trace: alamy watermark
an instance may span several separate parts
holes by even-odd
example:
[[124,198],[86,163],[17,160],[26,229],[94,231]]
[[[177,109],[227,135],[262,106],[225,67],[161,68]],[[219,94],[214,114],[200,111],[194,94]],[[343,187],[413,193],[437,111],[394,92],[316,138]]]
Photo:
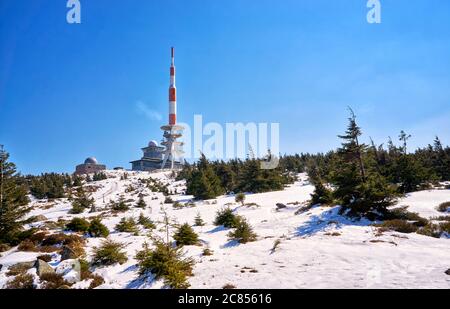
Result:
[[381,4],[380,0],[368,0],[367,4],[367,8],[369,8],[370,9],[368,13],[367,14],[367,22],[370,24],[380,24],[381,22]]
[[203,115],[194,115],[193,127],[186,123],[178,124],[184,128],[182,132],[183,135],[180,141],[184,143],[182,149],[184,153],[183,157],[186,159],[198,159],[202,153],[209,159],[218,160],[225,160],[237,158],[244,158],[248,157],[257,159],[261,159],[261,169],[274,169],[278,167],[279,161],[278,156],[280,152],[280,127],[279,123],[227,123],[224,125],[215,122],[203,123]]
[[66,17],[67,23],[72,24],[81,24],[81,5],[80,0],[68,0],[66,6],[69,9],[66,15]]

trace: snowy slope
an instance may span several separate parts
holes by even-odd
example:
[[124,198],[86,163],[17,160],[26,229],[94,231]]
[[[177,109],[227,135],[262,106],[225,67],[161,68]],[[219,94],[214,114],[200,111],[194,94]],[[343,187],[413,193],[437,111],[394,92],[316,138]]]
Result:
[[[73,215],[67,214],[72,205],[65,199],[58,200],[52,205],[42,201],[32,201],[35,208],[29,216],[42,215],[53,221],[77,217],[89,217],[104,212],[102,221],[112,231],[110,238],[126,244],[129,261],[122,265],[95,268],[95,273],[104,277],[106,283],[99,288],[162,288],[162,282],[137,280],[137,269],[134,257],[145,241],[150,242],[143,229],[138,237],[128,233],[114,233],[114,227],[122,217],[138,217],[142,210],[134,208],[115,217],[108,212],[106,206],[110,200],[116,200],[120,197],[137,200],[137,195],[141,192],[148,195],[144,198],[148,206],[143,212],[159,225],[155,232],[162,236],[162,207],[175,222],[192,224],[198,212],[207,224],[202,227],[194,227],[202,242],[201,246],[185,247],[186,255],[195,258],[194,276],[189,279],[192,288],[221,288],[228,283],[241,288],[450,288],[450,277],[444,273],[450,266],[450,240],[433,238],[415,234],[402,234],[388,231],[378,236],[377,230],[365,221],[354,222],[338,215],[339,207],[317,207],[298,214],[294,214],[309,198],[314,188],[309,184],[305,175],[300,175],[300,180],[283,191],[248,195],[245,203],[255,203],[259,206],[243,207],[235,203],[233,196],[224,196],[213,201],[199,202],[192,208],[175,209],[169,204],[163,205],[164,197],[162,193],[154,193],[140,184],[139,179],[152,177],[170,184],[170,190],[181,192],[184,186],[184,182],[175,182],[165,173],[129,172],[128,180],[120,180],[123,171],[110,171],[108,180],[92,183],[99,188],[93,195],[99,212],[92,214]],[[227,204],[238,214],[246,217],[258,235],[258,241],[241,245],[228,241],[228,230],[213,225],[216,212]],[[398,205],[410,205],[409,209],[426,217],[440,215],[434,208],[444,201],[450,201],[450,190],[429,190],[410,194],[400,201]],[[0,276],[0,287],[7,281],[5,273],[8,266],[20,262],[33,260],[40,254],[20,252],[14,249],[1,254],[0,262],[3,266]],[[86,250],[88,255],[92,254],[92,249],[101,242],[101,238],[88,238]],[[190,200],[191,196],[173,195],[173,199],[184,203]],[[202,256],[202,250],[208,246],[213,252],[213,256]],[[287,209],[276,210],[276,203],[288,204]],[[276,239],[282,241],[277,250],[271,251]],[[125,193],[130,184],[137,188],[134,192]],[[81,282],[73,287],[85,288],[87,283]]]

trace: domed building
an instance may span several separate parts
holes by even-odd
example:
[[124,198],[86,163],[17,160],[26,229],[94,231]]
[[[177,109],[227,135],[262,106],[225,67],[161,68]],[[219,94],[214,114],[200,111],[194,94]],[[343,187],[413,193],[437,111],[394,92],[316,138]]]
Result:
[[[149,142],[147,147],[142,148],[143,153],[143,157],[139,160],[134,161],[130,162],[132,165],[132,171],[153,171],[161,169],[163,162],[163,158],[165,147],[163,146],[159,146],[157,141],[153,140]],[[166,162],[166,168],[170,168],[170,162]],[[181,167],[181,164],[178,164],[177,167]]]
[[76,166],[76,169],[75,174],[79,175],[95,173],[106,170],[106,166],[98,163],[97,159],[93,157],[90,157],[85,160],[83,164]]

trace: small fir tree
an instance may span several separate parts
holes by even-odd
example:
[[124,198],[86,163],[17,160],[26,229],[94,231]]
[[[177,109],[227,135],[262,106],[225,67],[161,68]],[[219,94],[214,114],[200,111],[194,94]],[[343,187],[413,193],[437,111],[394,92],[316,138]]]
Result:
[[178,229],[173,236],[173,237],[177,244],[177,246],[192,245],[196,245],[198,242],[198,235],[197,235],[189,224],[185,223],[185,224],[181,225]]
[[147,207],[145,206],[147,206],[145,201],[143,197],[141,195],[136,205],[137,208],[141,208],[143,209]]
[[17,240],[18,233],[22,230],[23,222],[23,217],[31,210],[28,206],[29,201],[26,188],[20,181],[19,176],[16,172],[16,168],[14,163],[8,161],[9,155],[4,151],[1,145],[0,152],[0,242],[14,244]]
[[235,197],[235,202],[237,203],[241,203],[242,206],[244,206],[245,201],[246,197],[244,193],[238,193]]
[[201,217],[200,213],[197,213],[196,218],[195,216],[194,222],[195,226],[204,226],[205,224],[202,218]]

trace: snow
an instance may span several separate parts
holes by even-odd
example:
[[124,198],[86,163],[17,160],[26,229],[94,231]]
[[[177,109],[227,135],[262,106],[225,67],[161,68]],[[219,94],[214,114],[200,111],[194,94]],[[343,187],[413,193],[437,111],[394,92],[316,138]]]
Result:
[[403,206],[409,206],[408,209],[409,211],[418,213],[422,216],[426,218],[438,217],[444,215],[444,214],[436,209],[441,203],[448,202],[450,201],[450,190],[442,190],[431,190],[416,192],[409,194],[404,198],[400,200],[399,204]]
[[[156,235],[165,236],[162,229],[163,209],[173,222],[192,224],[198,212],[207,225],[194,228],[201,240],[201,245],[184,247],[186,255],[195,259],[194,276],[188,278],[192,288],[221,288],[228,283],[240,288],[450,288],[450,277],[444,273],[449,268],[450,244],[447,238],[438,239],[416,234],[403,234],[395,232],[385,232],[380,236],[368,220],[354,221],[339,215],[339,206],[329,207],[315,207],[296,215],[296,211],[309,199],[314,189],[304,174],[300,174],[299,180],[282,191],[247,195],[245,203],[256,203],[258,206],[242,206],[234,201],[234,196],[223,196],[211,201],[196,202],[195,207],[175,209],[170,204],[162,205],[165,198],[162,193],[151,192],[140,184],[139,179],[154,178],[169,184],[169,189],[181,192],[185,182],[171,179],[168,172],[155,173],[137,172],[128,172],[128,180],[119,180],[124,171],[108,171],[109,179],[93,183],[99,189],[93,194],[98,212],[91,214],[72,215],[67,212],[72,208],[68,199],[57,200],[52,207],[42,207],[46,202],[33,200],[34,209],[28,216],[43,215],[53,222],[62,219],[69,220],[74,217],[90,217],[102,214],[102,221],[111,231],[110,238],[125,244],[128,261],[121,265],[94,268],[94,273],[103,277],[106,283],[98,288],[162,289],[163,283],[152,278],[138,278],[138,271],[134,257],[145,242],[151,243],[145,230],[141,229],[139,236],[114,232],[114,226],[124,217],[138,217],[141,212],[157,223]],[[229,229],[214,226],[213,222],[217,211],[228,206],[237,214],[246,217],[258,235],[257,241],[241,245],[228,239]],[[409,194],[398,202],[398,206],[408,205],[410,210],[428,218],[443,215],[435,209],[439,204],[450,200],[450,190],[429,190]],[[125,213],[114,215],[108,211],[107,204],[112,200],[117,200],[120,196],[137,201],[139,192],[146,194],[147,208],[143,210],[132,207]],[[8,266],[18,262],[34,260],[39,253],[24,253],[14,249],[1,254],[0,263],[4,265],[0,273],[0,288],[8,279],[5,274]],[[94,247],[99,246],[103,238],[88,238],[86,248],[88,260],[92,257]],[[193,197],[179,194],[171,197],[185,204]],[[74,288],[87,288],[91,280],[75,283]],[[212,256],[201,256],[204,247],[214,251]],[[71,261],[51,263],[54,268],[64,269],[63,264]],[[276,203],[284,203],[288,208],[277,210]],[[129,184],[137,188],[134,192],[125,192]],[[276,250],[272,250],[275,240],[281,241]],[[61,271],[69,278],[73,275],[71,271]]]

